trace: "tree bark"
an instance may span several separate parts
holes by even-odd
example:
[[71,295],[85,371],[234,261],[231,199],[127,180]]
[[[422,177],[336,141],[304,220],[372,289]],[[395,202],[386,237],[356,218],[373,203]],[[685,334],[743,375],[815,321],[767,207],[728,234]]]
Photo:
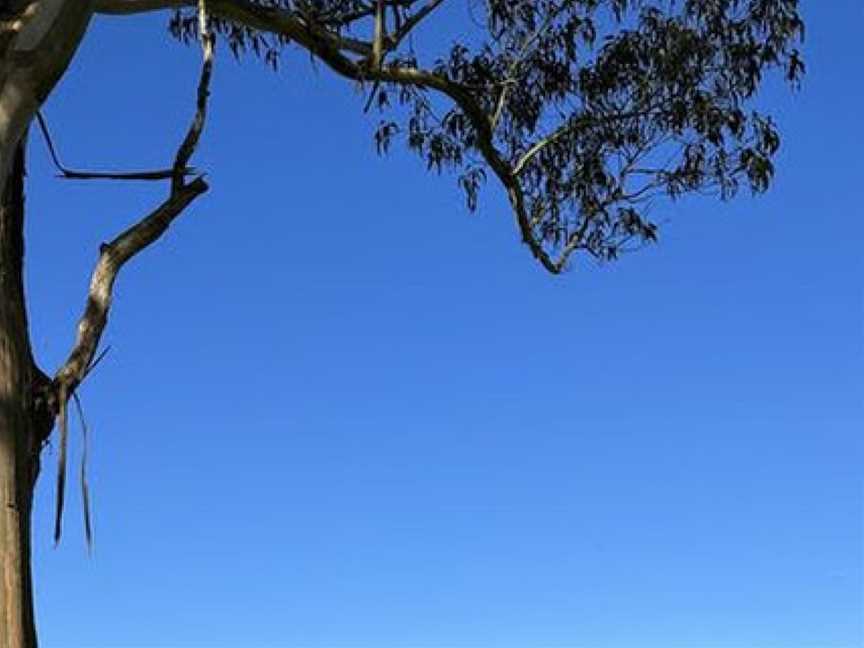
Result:
[[35,365],[30,346],[23,286],[24,148],[22,143],[18,148],[6,181],[0,204],[0,648],[35,648],[37,644],[35,628],[30,558],[30,524],[34,488],[39,469],[39,453],[44,440],[50,432],[52,417],[42,414],[36,398],[37,388],[44,385],[45,378]]
[[33,119],[37,110],[53,89],[66,70],[86,31],[92,14],[92,0],[0,0],[0,182],[9,175],[17,146]]

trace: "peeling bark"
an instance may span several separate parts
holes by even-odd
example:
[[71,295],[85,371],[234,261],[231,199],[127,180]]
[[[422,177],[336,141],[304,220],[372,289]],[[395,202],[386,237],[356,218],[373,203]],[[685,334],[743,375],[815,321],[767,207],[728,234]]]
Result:
[[93,12],[91,0],[12,0],[3,9],[4,20],[0,21],[0,180],[4,181],[9,174],[17,146],[40,106],[62,76],[83,37]]

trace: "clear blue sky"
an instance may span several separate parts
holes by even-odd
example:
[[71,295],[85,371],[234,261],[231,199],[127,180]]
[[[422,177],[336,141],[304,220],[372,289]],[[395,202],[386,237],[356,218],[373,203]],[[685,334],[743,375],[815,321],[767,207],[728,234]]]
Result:
[[[807,80],[798,95],[772,87],[767,95],[785,136],[776,183],[770,195],[723,204],[698,199],[671,205],[659,245],[603,268],[581,263],[561,279],[545,275],[520,245],[500,192],[490,183],[479,216],[468,216],[452,179],[434,177],[409,155],[375,156],[371,123],[354,88],[294,55],[279,75],[223,56],[216,71],[212,120],[196,162],[208,171],[213,189],[121,277],[106,341],[113,349],[82,391],[93,432],[92,465],[96,535],[95,555],[86,558],[74,480],[62,546],[50,547],[55,453],[47,456],[35,514],[37,598],[43,648],[860,648],[862,644],[862,432],[864,420],[864,212],[860,197],[864,173],[863,6],[856,0],[808,4]],[[188,121],[199,53],[167,39],[164,15],[145,19],[99,19],[47,110],[61,154],[70,166],[143,168],[164,165]],[[69,347],[98,245],[157,202],[160,190],[56,181],[39,136],[33,135],[29,181],[28,282],[35,347],[45,368],[55,369]]]

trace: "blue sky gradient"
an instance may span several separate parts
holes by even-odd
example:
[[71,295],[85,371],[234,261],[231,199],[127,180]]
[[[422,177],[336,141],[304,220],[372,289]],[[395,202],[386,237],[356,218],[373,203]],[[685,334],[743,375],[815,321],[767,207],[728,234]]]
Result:
[[[67,509],[64,541],[54,550],[50,540],[55,452],[47,455],[35,513],[37,607],[43,648],[859,648],[864,645],[862,579],[864,324],[862,185],[864,140],[860,1],[806,2],[808,75],[799,94],[771,82],[764,97],[785,136],[771,193],[724,203],[692,198],[669,205],[659,244],[602,268],[580,260],[563,278],[545,275],[520,244],[500,190],[490,182],[477,215],[468,215],[452,178],[437,178],[404,151],[377,158],[371,138],[375,117],[362,115],[363,98],[352,87],[294,53],[278,75],[221,54],[214,81],[212,119],[195,163],[206,170],[213,189],[121,276],[106,341],[113,349],[81,390],[91,428],[96,551],[87,559],[76,498]],[[62,156],[69,167],[164,167],[188,123],[199,52],[168,40],[164,17],[97,20],[72,68],[45,108]],[[157,203],[166,188],[57,181],[36,133],[30,143],[27,279],[34,344],[43,366],[55,369],[69,348],[98,246]]]

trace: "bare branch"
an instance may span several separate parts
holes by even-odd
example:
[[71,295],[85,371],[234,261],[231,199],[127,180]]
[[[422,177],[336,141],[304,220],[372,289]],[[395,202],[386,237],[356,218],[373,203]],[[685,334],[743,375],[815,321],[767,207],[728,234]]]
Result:
[[[103,172],[81,171],[72,170],[66,167],[61,163],[54,144],[44,116],[41,111],[36,111],[36,119],[44,138],[53,162],[59,173],[59,177],[67,179],[89,180],[93,179],[114,180],[127,180],[146,181],[171,179],[178,173],[174,168],[150,171],[132,172]],[[195,169],[185,167],[181,170],[184,176],[195,174]]]
[[79,322],[76,341],[67,359],[54,378],[54,384],[59,389],[64,389],[67,396],[74,391],[86,375],[96,356],[96,350],[107,322],[115,280],[123,265],[141,251],[159,239],[185,208],[208,189],[206,182],[200,177],[176,191],[149,215],[129,228],[109,243],[101,246],[99,259],[92,274],[85,311]]
[[55,523],[55,543],[60,541],[64,496],[68,426],[67,404],[77,388],[99,360],[96,356],[96,351],[107,323],[114,283],[120,270],[127,261],[160,238],[176,217],[180,215],[191,202],[209,189],[203,178],[199,177],[190,183],[180,187],[152,213],[125,231],[111,242],[102,246],[99,259],[92,275],[85,311],[79,323],[76,341],[66,361],[56,374],[53,381],[58,408],[57,416],[60,433],[60,446],[58,455],[57,500]]
[[[62,179],[73,180],[98,180],[121,181],[158,181],[172,179],[176,174],[175,169],[167,169],[151,171],[137,172],[106,172],[74,171],[66,169],[57,176]],[[184,168],[182,171],[183,175],[188,177],[199,172],[193,168]]]
[[199,24],[199,34],[203,55],[203,59],[197,92],[196,112],[186,136],[178,149],[173,167],[172,192],[176,192],[184,183],[184,172],[197,147],[206,119],[209,94],[209,87],[212,74],[214,51],[214,39],[208,28],[208,19],[205,0],[199,0],[198,14]]
[[656,115],[657,107],[648,107],[648,108],[625,112],[610,113],[604,116],[598,117],[581,116],[569,119],[549,134],[532,144],[524,154],[517,161],[514,166],[514,174],[519,175],[527,168],[530,162],[544,149],[567,137],[571,137],[582,129],[599,126],[626,120],[639,118],[644,119]]

